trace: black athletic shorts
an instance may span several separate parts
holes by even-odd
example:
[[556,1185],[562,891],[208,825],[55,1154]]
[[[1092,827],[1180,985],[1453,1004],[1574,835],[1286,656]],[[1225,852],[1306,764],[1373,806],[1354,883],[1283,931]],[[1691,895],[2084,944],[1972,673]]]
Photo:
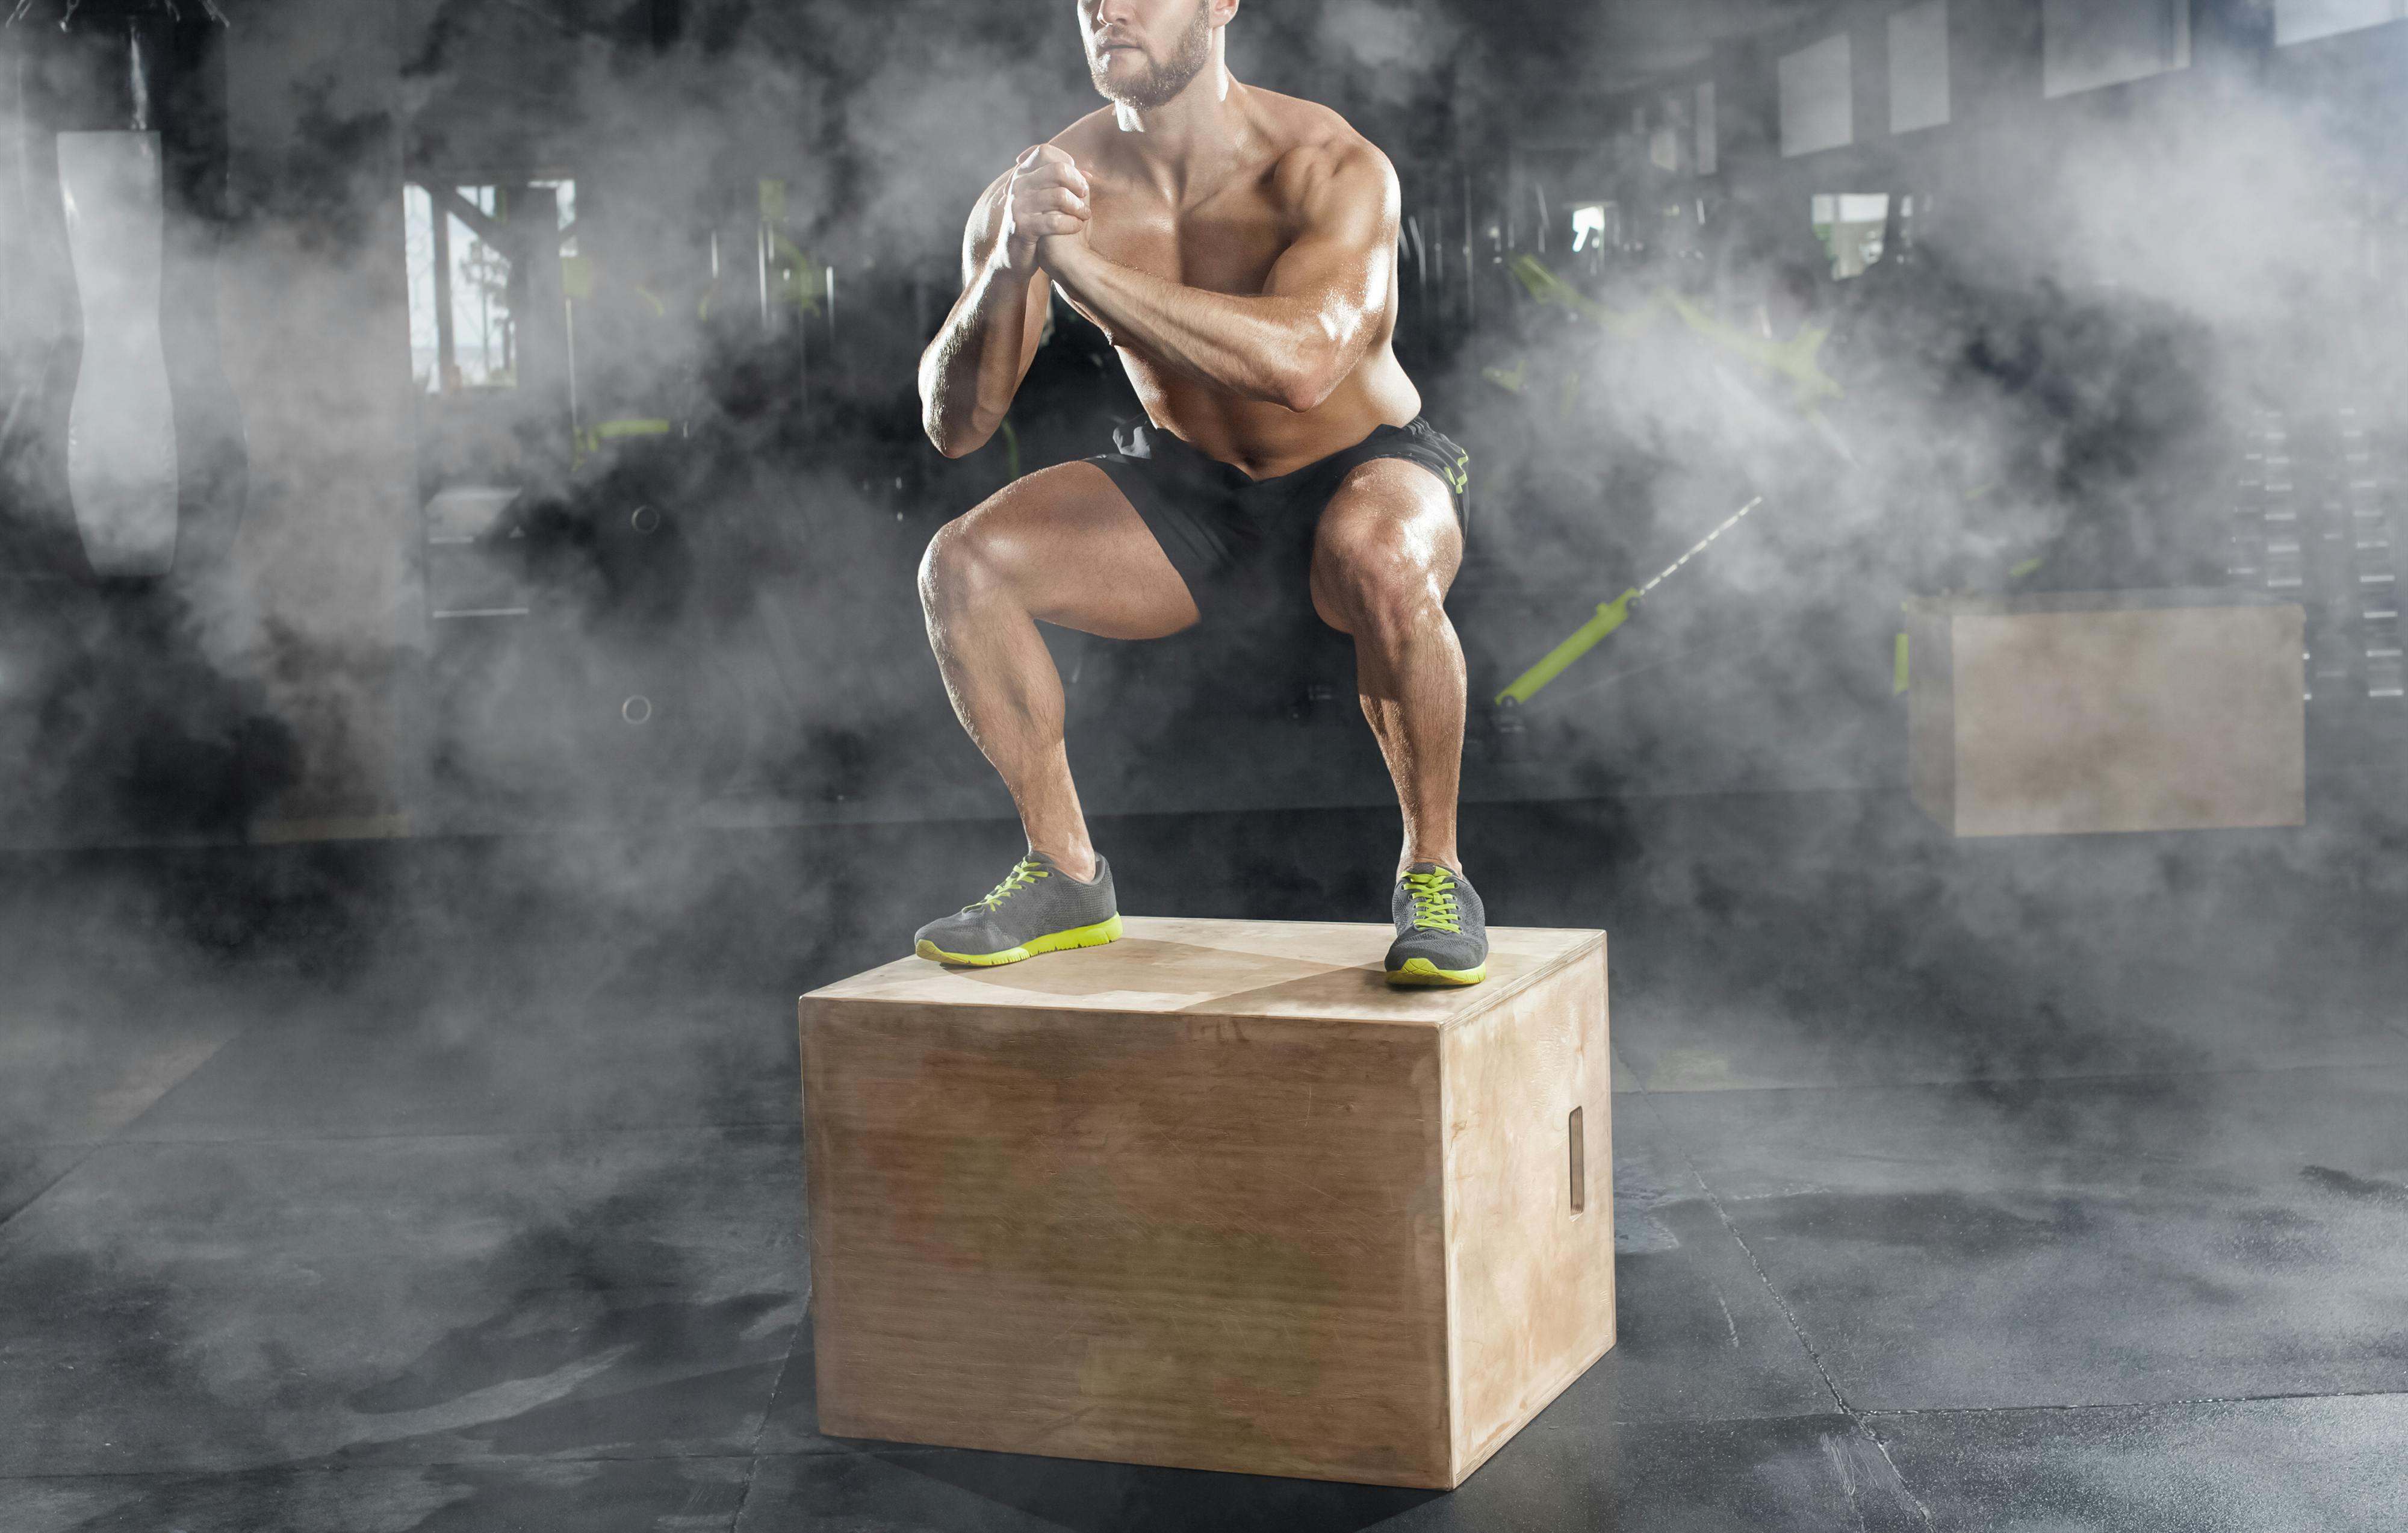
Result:
[[1448,488],[1459,524],[1465,516],[1469,454],[1418,417],[1405,426],[1382,425],[1358,443],[1285,475],[1258,481],[1143,421],[1114,430],[1115,452],[1091,459],[1109,475],[1148,526],[1186,584],[1201,616],[1208,621],[1259,619],[1310,601],[1310,563],[1319,517],[1350,470],[1365,462],[1394,457],[1425,466]]

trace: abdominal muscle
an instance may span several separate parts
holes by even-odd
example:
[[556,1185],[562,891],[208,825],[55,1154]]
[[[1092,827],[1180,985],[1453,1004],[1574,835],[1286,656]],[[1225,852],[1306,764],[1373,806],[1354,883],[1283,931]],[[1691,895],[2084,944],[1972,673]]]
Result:
[[1219,387],[1173,371],[1125,347],[1117,350],[1150,422],[1210,456],[1234,466],[1255,480],[1287,474],[1357,443],[1381,425],[1405,425],[1420,414],[1420,394],[1394,355],[1385,334],[1327,397],[1312,410],[1298,412],[1275,404],[1244,398]]

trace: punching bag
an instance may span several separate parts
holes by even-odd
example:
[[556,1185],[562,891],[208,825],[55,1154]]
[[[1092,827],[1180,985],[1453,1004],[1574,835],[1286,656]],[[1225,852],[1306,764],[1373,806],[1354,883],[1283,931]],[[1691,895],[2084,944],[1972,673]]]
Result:
[[143,581],[206,567],[228,548],[247,498],[247,461],[239,409],[221,365],[216,318],[216,251],[225,218],[228,154],[223,19],[212,0],[21,0],[7,22],[20,149],[15,201],[12,398],[0,435],[0,558],[22,569]]

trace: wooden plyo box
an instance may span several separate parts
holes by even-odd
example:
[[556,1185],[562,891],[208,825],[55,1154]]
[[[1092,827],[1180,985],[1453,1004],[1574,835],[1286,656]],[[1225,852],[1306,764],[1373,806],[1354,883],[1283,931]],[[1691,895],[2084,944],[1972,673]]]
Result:
[[1943,826],[1963,837],[2292,825],[2305,822],[2302,609],[2252,592],[2206,590],[2047,594],[2008,598],[1917,598],[1907,603],[1911,787],[1914,801]]
[[1613,1344],[1614,1299],[1605,934],[1595,931],[1495,928],[1484,985],[1393,992],[1380,975],[1387,926],[1130,918],[1120,942],[981,971],[905,959],[803,996],[800,1006],[820,1428],[835,1436],[1439,1489],[1456,1485]]

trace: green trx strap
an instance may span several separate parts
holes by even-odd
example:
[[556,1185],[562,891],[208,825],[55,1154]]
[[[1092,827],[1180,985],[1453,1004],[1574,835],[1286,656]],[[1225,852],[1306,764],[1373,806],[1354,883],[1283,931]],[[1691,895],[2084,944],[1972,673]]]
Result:
[[1496,696],[1497,703],[1525,703],[1569,666],[1627,621],[1631,605],[1642,598],[1762,503],[1760,495],[1750,500],[1643,586],[1628,590],[1610,603],[1599,605],[1596,615]]
[[669,436],[673,430],[672,422],[661,419],[623,419],[599,423],[595,428],[595,435],[598,440],[607,441],[631,437]]
[[1612,602],[1598,605],[1596,614],[1497,696],[1497,702],[1524,703],[1628,619],[1630,603],[1641,595],[1634,587]]

